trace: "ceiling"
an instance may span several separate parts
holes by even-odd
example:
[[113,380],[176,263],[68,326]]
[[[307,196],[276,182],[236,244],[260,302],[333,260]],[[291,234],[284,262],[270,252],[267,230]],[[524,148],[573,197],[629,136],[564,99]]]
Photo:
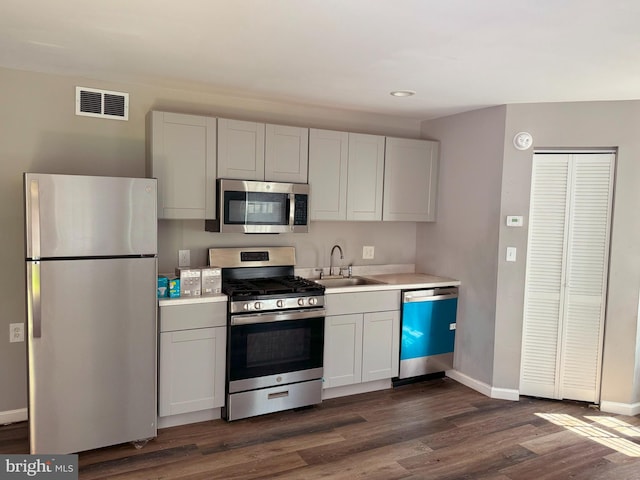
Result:
[[[156,85],[401,116],[416,119],[428,119],[488,106],[511,103],[640,99],[640,2],[636,0],[186,0],[178,1],[142,0],[1,0],[0,5],[0,67],[83,76],[103,80]],[[413,89],[417,95],[404,98],[391,97],[390,90]]]

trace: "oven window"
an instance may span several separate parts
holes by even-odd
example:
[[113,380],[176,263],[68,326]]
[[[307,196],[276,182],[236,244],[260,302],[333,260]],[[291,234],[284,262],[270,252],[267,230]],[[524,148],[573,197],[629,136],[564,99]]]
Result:
[[324,325],[324,317],[308,319],[233,326],[230,327],[229,361],[230,381],[284,373],[321,367],[323,359]]
[[227,191],[224,194],[225,224],[255,225],[287,225],[289,222],[289,194]]
[[300,362],[310,358],[311,354],[311,348],[310,329],[306,328],[292,328],[292,329],[269,331],[257,333],[251,333],[247,335],[247,342],[246,365],[248,369],[267,367],[277,365],[284,363]]

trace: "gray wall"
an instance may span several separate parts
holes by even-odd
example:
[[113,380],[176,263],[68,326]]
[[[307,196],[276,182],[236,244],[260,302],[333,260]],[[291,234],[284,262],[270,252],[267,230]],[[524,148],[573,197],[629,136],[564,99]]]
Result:
[[[638,294],[640,290],[640,218],[637,213],[640,202],[640,105],[639,101],[611,102],[528,104],[507,106],[506,115],[498,277],[495,352],[493,380],[495,387],[518,388],[524,294],[525,260],[532,160],[532,151],[519,152],[510,144],[517,131],[529,131],[534,137],[534,148],[557,148],[618,147],[611,244],[602,380],[601,400],[631,404],[640,401],[637,364]],[[507,228],[502,220],[505,215],[525,215],[525,228]],[[503,257],[507,245],[518,247],[518,262],[506,263]]]
[[501,180],[504,143],[505,107],[493,107],[422,123],[422,137],[441,140],[436,224],[418,224],[416,268],[422,271],[454,277],[462,281],[459,302],[454,365],[459,372],[490,385],[492,381],[496,299],[496,289]]
[[[640,333],[638,327],[640,281],[640,219],[637,214],[640,201],[640,101],[610,102],[522,104],[470,112],[422,123],[423,136],[441,140],[441,151],[437,223],[417,226],[417,268],[456,277],[462,281],[455,366],[461,373],[497,388],[518,390],[519,379],[530,186],[533,149],[518,152],[512,145],[513,136],[520,131],[529,131],[534,137],[534,148],[555,148],[576,149],[614,147],[618,148],[605,331],[601,400],[632,405],[640,401]],[[525,220],[523,228],[505,227],[506,215],[523,215]],[[517,263],[506,263],[506,246],[517,246]]]
[[[400,118],[309,106],[291,105],[193,90],[178,90],[141,85],[121,84],[78,78],[0,69],[0,157],[1,161],[0,190],[0,263],[3,267],[0,286],[0,413],[26,407],[26,343],[8,343],[9,323],[25,321],[23,249],[22,172],[33,172],[125,176],[145,176],[145,116],[149,110],[155,109],[339,130],[417,138],[421,135],[419,122]],[[362,245],[376,245],[376,263],[412,263],[415,252],[415,225],[410,223],[392,224],[312,223],[311,233],[294,238],[289,236],[250,237],[203,233],[197,222],[160,222],[160,268],[169,271],[177,264],[177,248],[193,249],[193,262],[205,258],[204,249],[209,246],[264,243],[293,244],[299,248],[299,265],[312,267],[319,263],[328,264],[328,252],[333,243],[342,242],[347,257],[359,265]],[[75,85],[130,92],[129,122],[75,116]],[[402,248],[397,248],[397,239],[402,239]]]

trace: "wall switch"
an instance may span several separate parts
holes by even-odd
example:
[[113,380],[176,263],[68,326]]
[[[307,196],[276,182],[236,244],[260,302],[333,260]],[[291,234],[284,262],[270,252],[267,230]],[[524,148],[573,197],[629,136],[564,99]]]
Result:
[[516,260],[516,251],[517,251],[516,247],[507,247],[506,252],[506,261],[509,262],[515,262]]
[[11,323],[10,326],[10,343],[20,342],[24,342],[24,323]]
[[178,253],[178,267],[186,267],[190,266],[190,250],[179,250]]
[[362,257],[364,259],[374,259],[374,253],[375,249],[374,246],[363,246],[363,250]]

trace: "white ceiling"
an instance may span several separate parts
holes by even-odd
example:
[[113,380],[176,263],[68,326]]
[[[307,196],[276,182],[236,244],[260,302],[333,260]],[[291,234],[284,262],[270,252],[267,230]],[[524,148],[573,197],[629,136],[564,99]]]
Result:
[[[640,0],[174,0],[0,0],[0,67],[84,76],[97,79],[159,85],[396,115],[409,118],[426,119],[504,103],[640,99]],[[416,90],[414,97],[394,98],[388,92],[398,89]]]

